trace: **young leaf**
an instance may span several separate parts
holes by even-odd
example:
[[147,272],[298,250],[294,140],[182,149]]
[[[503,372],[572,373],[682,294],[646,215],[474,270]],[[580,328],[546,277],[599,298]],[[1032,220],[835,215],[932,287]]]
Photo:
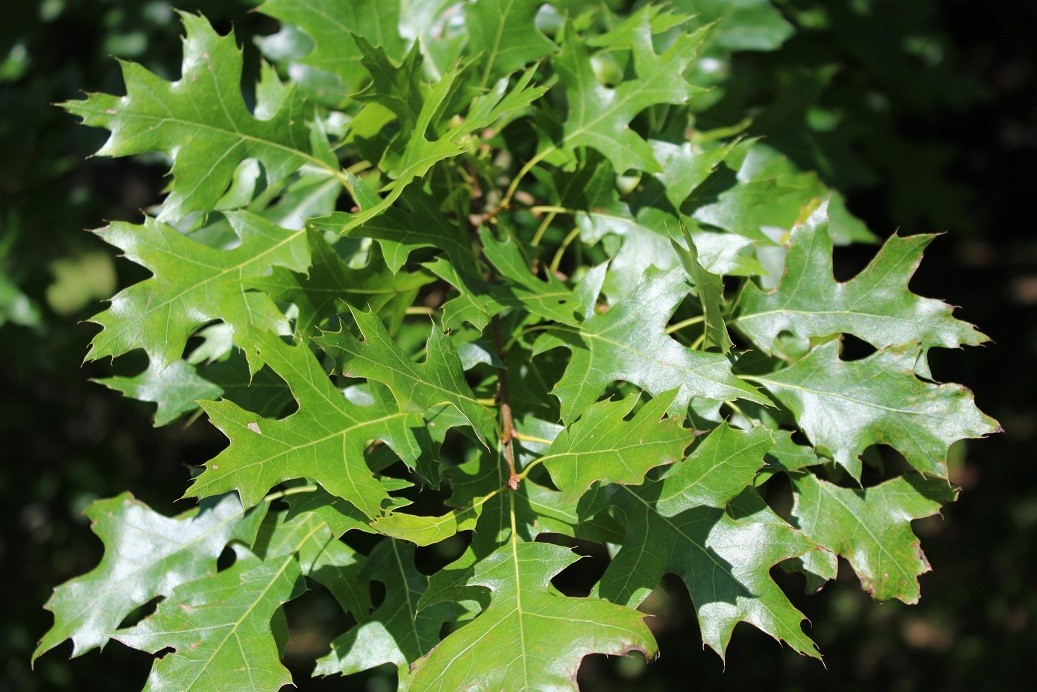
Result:
[[707,346],[714,346],[725,354],[729,353],[733,345],[728,333],[722,310],[724,289],[721,277],[705,270],[699,262],[698,253],[694,240],[685,226],[682,230],[686,246],[682,246],[671,238],[674,249],[695,287],[703,312],[705,327],[705,342]]

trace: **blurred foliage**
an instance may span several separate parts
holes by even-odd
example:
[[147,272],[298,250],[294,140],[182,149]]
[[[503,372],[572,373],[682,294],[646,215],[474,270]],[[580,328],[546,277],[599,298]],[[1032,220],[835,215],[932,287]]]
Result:
[[[1037,181],[1037,80],[1032,32],[1037,26],[1037,7],[1025,0],[1000,0],[980,5],[963,0],[774,0],[678,0],[675,4],[708,20],[722,12],[743,11],[758,20],[759,31],[724,38],[732,58],[716,64],[738,76],[703,102],[702,124],[745,128],[847,194],[848,205],[876,231],[964,231],[936,243],[912,289],[963,304],[961,315],[989,332],[999,345],[977,353],[943,352],[932,362],[935,376],[974,384],[978,403],[1005,424],[1005,436],[960,448],[953,467],[964,494],[945,517],[918,522],[935,573],[922,578],[923,600],[911,609],[892,603],[870,608],[853,578],[842,578],[817,597],[796,602],[816,625],[811,633],[826,653],[828,669],[778,648],[762,634],[741,631],[728,655],[727,673],[710,657],[682,655],[698,639],[689,604],[667,605],[688,597],[680,587],[657,593],[648,604],[663,656],[649,667],[630,659],[589,659],[580,674],[586,689],[671,689],[688,684],[739,687],[762,683],[782,689],[999,689],[1016,687],[1037,641],[1037,600],[1030,567],[1037,558],[1037,484],[1023,467],[1037,435],[1029,365],[1037,355],[1037,246],[1028,199]],[[96,300],[141,277],[83,229],[108,220],[139,219],[139,210],[159,198],[162,162],[90,159],[104,134],[81,126],[50,104],[91,91],[121,91],[117,58],[132,58],[163,77],[177,75],[180,47],[171,3],[159,0],[6,0],[0,31],[0,398],[0,558],[6,565],[8,599],[0,627],[0,689],[135,688],[144,680],[150,661],[113,643],[103,659],[95,652],[72,663],[51,655],[30,673],[27,658],[51,616],[40,608],[52,586],[93,566],[101,553],[80,512],[90,501],[128,488],[159,511],[172,512],[190,460],[209,457],[222,442],[206,425],[150,428],[153,411],[87,380],[141,369],[141,363],[80,365],[91,330],[77,322],[96,311]],[[234,25],[240,42],[272,34],[278,27],[250,10],[252,0],[182,0],[176,8],[204,12],[222,32]],[[322,646],[322,604],[305,599],[287,613],[295,630],[288,653]],[[837,273],[843,279],[861,267],[869,249],[843,251]],[[580,568],[599,575],[607,557],[599,555]],[[769,43],[782,44],[778,51],[755,52]],[[365,685],[382,690],[377,674]]]

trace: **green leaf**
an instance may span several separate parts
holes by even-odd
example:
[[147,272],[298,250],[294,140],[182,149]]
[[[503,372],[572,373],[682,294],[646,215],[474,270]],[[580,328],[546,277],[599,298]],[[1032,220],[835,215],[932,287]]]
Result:
[[247,680],[247,686],[256,689],[276,689],[292,683],[291,673],[279,662],[278,644],[271,629],[271,618],[284,603],[300,595],[304,589],[297,560],[291,555],[263,563],[239,546],[237,564],[213,576],[179,585],[158,607],[155,613],[130,629],[120,631],[115,637],[122,643],[154,654],[168,648],[174,649],[154,662],[146,689],[204,690],[238,687]]
[[[872,184],[850,150],[860,123],[833,98],[835,66],[800,69],[836,16],[773,0],[676,0],[668,5],[580,0],[263,0],[261,8],[281,29],[256,41],[270,63],[246,70],[234,36],[219,37],[205,19],[185,14],[184,68],[172,82],[127,63],[125,96],[93,95],[66,108],[112,133],[100,153],[173,161],[168,199],[140,227],[117,222],[99,233],[152,276],[118,294],[100,316],[91,359],[144,350],[142,372],[102,383],[157,406],[159,424],[201,408],[230,441],[193,480],[188,495],[222,497],[171,520],[121,497],[90,509],[106,552],[97,569],[59,588],[48,605],[56,616],[36,655],[72,637],[75,655],[115,637],[156,654],[150,687],[277,688],[294,682],[282,662],[292,625],[281,606],[309,585],[320,590],[296,612],[336,599],[323,621],[344,623],[315,674],[347,674],[395,665],[401,689],[571,689],[587,654],[655,653],[655,644],[637,607],[669,573],[686,582],[704,642],[723,657],[737,624],[745,621],[805,654],[818,656],[796,610],[771,576],[775,569],[802,573],[810,590],[834,578],[843,555],[873,596],[913,602],[926,564],[910,525],[955,496],[944,481],[949,444],[997,430],[962,387],[931,382],[927,349],[979,343],[985,339],[940,302],[917,297],[907,286],[931,236],[892,237],[867,269],[845,284],[832,277],[833,246],[876,240],[824,180]],[[919,471],[868,488],[837,486],[885,457],[875,445],[892,445]],[[562,543],[613,555],[597,585]],[[880,350],[862,361],[839,360],[841,334],[860,336]],[[23,272],[0,280],[0,313],[18,306]],[[788,518],[766,504],[759,488],[784,511],[782,474],[790,480],[795,503]],[[22,245],[0,240],[0,265],[15,266]],[[777,50],[796,29],[798,36],[772,56],[731,55],[732,51]],[[292,670],[306,670],[305,648],[292,647]]]
[[665,334],[666,321],[689,290],[683,270],[662,272],[650,269],[629,296],[603,314],[596,314],[583,321],[578,332],[555,330],[537,341],[535,351],[539,353],[558,346],[569,347],[572,356],[564,375],[552,391],[561,401],[563,421],[570,421],[596,400],[610,382],[620,380],[631,382],[654,396],[679,387],[675,400],[676,408],[686,407],[692,396],[721,400],[744,399],[767,405],[768,400],[732,374],[729,361],[721,354],[698,352],[685,347]]
[[482,286],[473,286],[480,294],[487,293],[494,299],[491,308],[496,306],[522,309],[542,318],[573,326],[580,324],[575,313],[591,314],[603,280],[606,267],[602,265],[588,271],[581,283],[575,290],[569,288],[548,271],[546,280],[541,280],[532,273],[529,262],[510,236],[502,240],[497,240],[485,226],[479,229],[479,236],[485,256],[505,281],[503,285],[489,284]]
[[608,400],[595,403],[573,424],[560,432],[540,459],[549,471],[556,486],[563,492],[563,502],[574,503],[595,482],[639,485],[651,468],[681,460],[684,451],[694,439],[694,432],[681,427],[679,418],[663,416],[677,394],[675,390],[648,401],[631,419],[626,420],[639,398],[634,394],[616,402]]
[[364,309],[389,312],[394,324],[398,326],[406,307],[410,306],[420,288],[430,282],[431,277],[421,273],[391,273],[377,254],[373,252],[366,265],[359,268],[349,267],[319,234],[310,229],[308,236],[312,257],[311,267],[305,275],[279,267],[272,268],[270,274],[250,281],[248,286],[263,290],[279,303],[290,302],[297,307],[296,332],[310,336],[316,333],[316,328],[337,314],[341,303]]
[[655,509],[661,514],[669,516],[689,507],[703,506],[723,509],[747,487],[752,486],[755,476],[764,464],[764,455],[771,452],[776,440],[773,432],[762,426],[757,426],[748,431],[738,430],[723,422],[700,442],[686,461],[674,467],[659,483],[660,491],[654,502]]
[[385,586],[386,599],[373,611],[356,615],[359,624],[331,642],[331,651],[317,661],[314,675],[350,674],[388,663],[404,666],[418,659],[439,642],[439,632],[444,622],[451,619],[458,609],[445,605],[417,611],[418,600],[426,590],[429,580],[414,567],[414,547],[406,543],[389,539],[377,544],[368,559],[363,572],[365,578],[381,581]]
[[[827,206],[823,203],[806,222],[794,229],[781,285],[767,294],[752,283],[747,283],[737,303],[735,325],[762,351],[769,353],[775,339],[783,330],[802,338],[819,337],[841,332],[852,334],[879,348],[919,341],[924,352],[935,346],[951,348],[982,343],[988,339],[972,326],[953,317],[951,307],[940,301],[920,297],[910,292],[908,284],[921,259],[923,250],[935,236],[919,235],[908,237],[892,236],[869,265],[854,278],[844,283],[837,283],[833,277],[832,255],[833,245],[828,226]],[[919,373],[927,376],[927,368]]]
[[[626,203],[615,202],[609,206],[577,214],[576,220],[583,242],[593,244],[605,239],[604,246],[608,249],[610,235],[623,237],[619,250],[609,250],[613,257],[603,289],[613,302],[622,299],[635,287],[650,265],[666,271],[682,264],[672,243],[681,223],[695,224],[694,220],[683,218],[647,206],[634,212]],[[719,275],[747,276],[766,273],[761,265],[751,254],[754,242],[737,234],[698,231],[692,234],[700,263],[706,271]]]
[[264,519],[253,548],[262,559],[269,562],[287,556],[296,555],[301,573],[325,586],[335,598],[346,613],[359,617],[367,614],[370,609],[370,590],[366,580],[361,576],[366,559],[337,538],[333,526],[324,519],[328,514],[321,512],[309,512],[301,514],[270,512]]
[[679,210],[684,202],[696,188],[705,183],[708,178],[731,153],[737,143],[733,142],[725,146],[720,146],[705,151],[689,142],[678,144],[655,140],[650,142],[656,159],[663,169],[653,174],[664,186],[666,197],[675,209]]
[[686,247],[679,244],[671,237],[671,242],[687,273],[694,285],[701,305],[705,324],[705,346],[714,346],[725,354],[729,353],[733,345],[729,336],[723,314],[723,304],[724,286],[720,276],[706,271],[699,262],[698,254],[694,239],[684,226],[683,231]]
[[196,401],[203,399],[214,399],[223,394],[223,389],[218,385],[198,375],[194,366],[182,359],[163,369],[152,364],[143,372],[131,377],[119,376],[95,380],[101,384],[136,400],[157,403],[154,423],[157,428],[175,420],[185,413],[197,409]]
[[266,119],[258,119],[248,112],[241,94],[242,57],[233,35],[219,36],[204,17],[180,13],[186,30],[182,78],[170,83],[134,63],[122,63],[127,95],[120,97],[104,94],[91,94],[87,99],[63,104],[68,111],[83,118],[85,125],[110,129],[111,135],[98,154],[106,156],[122,156],[161,151],[173,159],[172,182],[158,218],[162,221],[177,221],[193,211],[210,211],[227,190],[238,164],[247,157],[260,160],[270,181],[278,181],[308,163],[327,169],[329,164],[311,155],[309,132],[304,122],[304,103],[289,87],[276,112]]
[[188,496],[205,497],[236,489],[246,506],[256,505],[270,489],[282,481],[299,478],[311,478],[331,493],[349,501],[370,518],[380,514],[388,493],[375,478],[364,457],[365,445],[372,439],[382,439],[405,460],[414,462],[421,452],[414,430],[421,424],[419,415],[388,407],[384,401],[377,401],[366,407],[351,403],[329,381],[327,375],[305,345],[289,346],[273,335],[262,335],[255,340],[259,358],[288,383],[299,406],[299,410],[282,420],[263,418],[227,401],[207,402],[201,405],[212,421],[230,440],[230,446],[209,462],[190,488]]
[[560,595],[550,587],[550,579],[579,558],[561,546],[512,541],[476,565],[470,585],[485,587],[492,593],[489,607],[473,621],[449,636],[414,667],[413,687],[417,689],[439,688],[446,689],[576,689],[576,673],[582,658],[593,653],[621,655],[637,650],[649,659],[656,651],[655,641],[645,624],[641,613],[594,598],[571,598]]
[[465,418],[480,441],[487,445],[489,440],[494,438],[497,427],[494,414],[486,407],[476,401],[471,389],[464,379],[461,363],[451,340],[433,322],[431,335],[426,346],[427,358],[423,364],[414,363],[395,343],[375,314],[353,310],[352,314],[362,334],[363,341],[358,340],[345,331],[326,335],[317,340],[324,350],[337,358],[347,376],[364,378],[381,382],[389,387],[402,410],[426,414],[432,409],[445,403],[451,405]]
[[362,55],[362,64],[372,76],[372,83],[362,96],[367,101],[379,104],[396,116],[402,129],[410,132],[416,127],[426,101],[421,76],[422,55],[415,44],[398,65],[394,64],[382,45],[372,45],[363,36],[357,35],[353,37]]
[[794,476],[795,500],[793,514],[803,532],[822,546],[848,560],[860,579],[863,588],[877,600],[898,599],[906,603],[916,603],[921,595],[917,577],[931,569],[909,522],[938,514],[943,503],[955,500],[956,493],[947,482],[916,477],[899,477],[867,489],[842,488],[809,474]]
[[341,536],[350,530],[370,531],[367,517],[350,503],[327,492],[317,487],[314,491],[303,494],[292,495],[286,499],[289,506],[289,518],[301,516],[312,516],[317,517],[327,525],[333,536]]
[[288,332],[287,322],[274,303],[265,294],[246,292],[245,280],[260,276],[272,266],[280,266],[303,272],[309,264],[309,250],[304,233],[287,231],[247,212],[232,212],[227,217],[242,243],[232,250],[214,250],[189,239],[162,223],[150,218],[141,226],[118,222],[96,232],[101,238],[124,251],[127,258],[151,271],[153,276],[120,292],[113,297],[109,308],[92,319],[103,328],[94,338],[88,357],[93,360],[121,355],[137,348],[143,348],[149,357],[152,367],[158,370],[179,360],[192,333],[208,322],[219,320],[230,326],[239,345],[245,346],[255,331],[267,329],[281,333]]
[[215,574],[217,559],[234,532],[236,523],[242,518],[242,506],[232,494],[171,519],[156,513],[126,492],[117,497],[93,502],[86,510],[94,532],[105,544],[106,550],[101,562],[91,571],[56,588],[45,607],[54,613],[54,624],[41,639],[33,655],[33,660],[69,638],[73,640],[73,656],[78,656],[94,648],[104,646],[126,616],[136,608],[159,596],[168,596],[178,585]]
[[402,57],[406,45],[396,29],[400,19],[400,0],[354,0],[346,3],[336,0],[268,0],[259,7],[259,11],[305,32],[313,42],[313,50],[301,58],[300,62],[334,74],[353,88],[357,88],[365,73],[361,63],[363,54],[354,37],[358,36],[370,42],[383,47],[395,58]]
[[818,346],[792,366],[767,376],[751,378],[761,384],[795,415],[799,426],[818,450],[833,459],[859,480],[862,469],[860,455],[872,444],[886,444],[900,452],[913,467],[926,474],[947,478],[947,449],[956,440],[981,437],[999,430],[997,423],[976,408],[971,392],[958,385],[929,383],[916,378],[914,371],[919,355],[919,345],[884,349],[864,359],[846,362],[839,358],[840,342],[831,341]]
[[719,21],[714,40],[716,47],[728,50],[754,50],[767,51],[776,49],[793,34],[793,27],[772,4],[771,0],[673,0],[676,7],[697,17],[697,21],[705,23]]
[[561,52],[551,60],[569,98],[569,111],[564,123],[563,147],[569,150],[581,147],[593,148],[608,158],[616,171],[621,173],[631,169],[655,172],[663,170],[653,153],[652,146],[629,127],[630,122],[643,110],[657,104],[684,104],[694,90],[682,75],[696,55],[706,33],[680,34],[670,47],[660,54],[654,52],[650,14],[642,11],[640,27],[634,32],[633,53],[637,79],[625,81],[614,89],[599,85],[586,46],[574,29],[571,21],[566,24]]
[[498,77],[509,74],[535,60],[555,51],[557,47],[536,27],[535,18],[542,4],[541,0],[477,0],[466,7],[466,23],[469,35],[469,50],[478,56],[482,69],[481,84],[486,85]]
[[446,133],[434,140],[427,139],[425,134],[441,111],[457,77],[456,72],[448,73],[427,90],[410,138],[393,164],[394,179],[385,197],[379,197],[371,192],[362,181],[347,171],[342,174],[345,183],[360,210],[354,214],[340,212],[308,221],[314,228],[346,235],[353,229],[386,212],[414,180],[424,175],[438,162],[453,158],[465,151],[470,144],[468,136],[489,127],[501,118],[526,108],[547,91],[544,87],[530,86],[535,71],[529,70],[509,89],[507,80],[501,80],[490,90],[472,101],[468,115]]
[[[689,502],[670,502],[663,510],[655,502],[665,497],[678,498],[683,493],[693,497],[707,491],[693,490],[693,478],[685,486],[652,482],[636,490],[619,486],[617,499],[625,517],[626,533],[619,550],[598,585],[598,594],[614,602],[635,606],[644,600],[666,572],[676,574],[686,583],[697,613],[703,642],[723,657],[736,623],[746,621],[803,654],[817,656],[815,645],[800,629],[804,618],[772,580],[769,571],[774,565],[816,549],[813,543],[774,514],[751,488],[731,501],[729,511]],[[723,465],[701,475],[697,482],[710,486],[712,475],[722,473]],[[752,449],[751,460],[763,464],[758,449]]]

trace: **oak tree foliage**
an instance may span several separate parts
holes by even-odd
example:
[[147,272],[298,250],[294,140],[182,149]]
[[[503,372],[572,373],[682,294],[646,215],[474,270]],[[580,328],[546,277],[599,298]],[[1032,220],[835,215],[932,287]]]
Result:
[[[704,129],[699,119],[733,50],[774,50],[793,29],[766,0],[747,0],[725,14],[713,3],[679,0],[620,15],[598,2],[521,0],[356,1],[270,0],[258,9],[283,23],[279,34],[259,42],[266,55],[257,83],[242,84],[242,48],[199,15],[184,14],[183,72],[173,82],[124,62],[125,95],[93,94],[63,105],[87,125],[110,131],[101,156],[165,155],[171,163],[168,193],[141,224],[113,223],[97,233],[152,276],[122,291],[93,320],[99,327],[89,359],[145,352],[148,368],[105,384],[157,406],[156,426],[199,415],[228,437],[227,449],[202,465],[185,492],[195,507],[169,519],[126,495],[96,502],[87,510],[106,552],[97,568],[58,587],[46,607],[55,615],[34,656],[72,639],[75,656],[114,640],[157,655],[148,688],[275,689],[292,681],[284,663],[284,604],[314,588],[328,589],[351,623],[315,663],[314,675],[346,675],[388,663],[398,667],[400,686],[420,690],[574,688],[580,662],[589,653],[657,655],[649,620],[637,608],[669,572],[687,585],[705,644],[722,657],[738,622],[749,623],[806,656],[819,657],[800,613],[771,576],[776,565],[801,570],[819,588],[844,557],[874,598],[915,602],[927,563],[910,525],[955,497],[946,462],[951,444],[998,430],[961,385],[935,382],[926,362],[929,349],[981,344],[986,338],[942,302],[913,294],[907,285],[931,236],[892,236],[860,274],[841,284],[831,273],[836,246],[874,239],[817,176],[735,127]],[[576,560],[576,540],[606,542],[613,559],[587,596],[566,595],[552,581]],[[415,548],[440,544],[450,561],[430,575],[416,568]],[[877,349],[863,359],[847,360],[840,351],[846,333]],[[789,478],[794,501],[777,504],[765,483],[777,474]],[[883,465],[875,446],[889,447],[907,463]],[[158,608],[136,623],[126,617],[150,601]],[[375,608],[372,582],[386,593]]]

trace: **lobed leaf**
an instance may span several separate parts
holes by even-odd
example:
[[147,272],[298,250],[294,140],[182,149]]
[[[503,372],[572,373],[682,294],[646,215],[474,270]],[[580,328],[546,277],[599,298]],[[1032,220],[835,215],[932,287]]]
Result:
[[180,359],[191,334],[206,323],[218,320],[229,325],[239,345],[245,346],[253,335],[268,330],[278,333],[288,333],[288,323],[276,305],[264,294],[247,291],[246,280],[263,275],[271,266],[280,266],[299,271],[305,270],[311,261],[305,233],[288,231],[246,211],[228,213],[228,220],[242,241],[238,247],[228,250],[214,250],[187,238],[161,222],[149,219],[141,226],[125,223],[115,223],[96,232],[107,242],[123,250],[127,258],[152,272],[152,277],[121,291],[112,298],[110,307],[92,319],[103,328],[93,339],[87,358],[93,360],[121,355],[137,348],[145,349],[154,369],[160,370]]
[[922,479],[917,477],[899,477],[866,489],[842,488],[807,473],[794,478],[795,498],[793,514],[803,532],[821,545],[849,561],[866,591],[878,600],[898,599],[906,603],[916,603],[921,595],[917,577],[930,569],[909,522],[937,514],[942,503],[954,500],[955,493],[946,481]]
[[610,382],[620,380],[631,382],[654,396],[678,386],[674,406],[684,408],[695,396],[719,400],[745,399],[766,405],[768,400],[732,374],[730,362],[721,354],[693,351],[665,334],[666,321],[689,290],[683,271],[660,272],[650,269],[629,296],[603,314],[595,314],[583,320],[578,331],[556,330],[538,339],[535,349],[537,353],[560,346],[568,347],[572,355],[565,372],[552,391],[561,401],[563,421],[570,421],[594,402]]
[[860,478],[862,467],[860,456],[872,444],[887,444],[903,454],[909,463],[921,473],[947,478],[947,449],[957,440],[982,437],[1000,430],[998,424],[976,408],[971,392],[959,385],[938,385],[918,379],[914,372],[919,354],[919,345],[884,349],[864,359],[846,362],[839,358],[840,342],[831,341],[816,347],[793,366],[764,377],[754,378],[795,414],[798,424],[816,448],[832,458],[856,478]]
[[263,418],[227,401],[207,402],[201,405],[212,421],[230,440],[230,446],[209,462],[202,474],[195,479],[188,493],[190,497],[206,497],[236,489],[246,506],[256,505],[270,489],[283,481],[298,478],[311,478],[331,493],[347,500],[370,518],[379,515],[389,496],[383,485],[376,480],[364,457],[365,446],[370,439],[381,439],[406,460],[414,463],[421,452],[416,430],[420,425],[420,416],[377,401],[366,407],[349,402],[329,381],[325,372],[305,345],[289,346],[272,334],[256,338],[257,356],[288,383],[299,406],[299,410],[282,420]]
[[178,221],[193,211],[210,212],[227,190],[238,164],[248,157],[260,160],[270,181],[281,180],[307,163],[327,169],[328,163],[311,153],[309,133],[304,121],[304,102],[290,86],[283,92],[277,110],[264,120],[250,114],[241,93],[242,57],[233,35],[219,36],[204,17],[180,13],[186,32],[181,79],[170,83],[134,63],[122,62],[127,94],[122,97],[94,93],[84,100],[61,104],[70,112],[81,117],[86,125],[106,128],[112,133],[98,155],[121,156],[161,151],[172,159],[172,183],[157,220]]
[[169,596],[179,585],[215,574],[217,559],[232,536],[243,513],[242,504],[231,494],[198,509],[190,510],[174,518],[162,516],[125,493],[115,498],[95,501],[85,510],[95,532],[107,548],[101,561],[93,570],[56,588],[45,607],[54,613],[54,624],[41,639],[33,655],[33,660],[71,637],[74,657],[95,648],[103,647],[114,634],[122,621],[131,611],[158,596]]
[[919,362],[919,375],[929,377],[924,353],[933,346],[951,348],[982,343],[988,339],[972,326],[953,317],[951,307],[939,301],[919,297],[909,291],[908,284],[921,259],[923,249],[934,239],[933,235],[892,236],[869,265],[849,282],[838,283],[833,279],[832,258],[833,245],[828,226],[828,207],[823,203],[806,221],[793,230],[784,275],[779,286],[767,294],[752,283],[747,283],[738,300],[734,325],[764,352],[771,352],[774,339],[783,331],[802,338],[821,337],[836,333],[850,333],[880,348],[915,342],[921,344],[923,357]]
[[417,689],[455,689],[479,686],[488,689],[576,689],[575,678],[580,661],[590,653],[625,654],[637,650],[647,657],[655,655],[656,645],[639,612],[598,599],[565,597],[550,590],[550,579],[578,558],[562,547],[541,543],[520,543],[514,540],[477,564],[470,585],[487,587],[492,593],[489,607],[471,623],[449,636],[415,665],[412,686]]

